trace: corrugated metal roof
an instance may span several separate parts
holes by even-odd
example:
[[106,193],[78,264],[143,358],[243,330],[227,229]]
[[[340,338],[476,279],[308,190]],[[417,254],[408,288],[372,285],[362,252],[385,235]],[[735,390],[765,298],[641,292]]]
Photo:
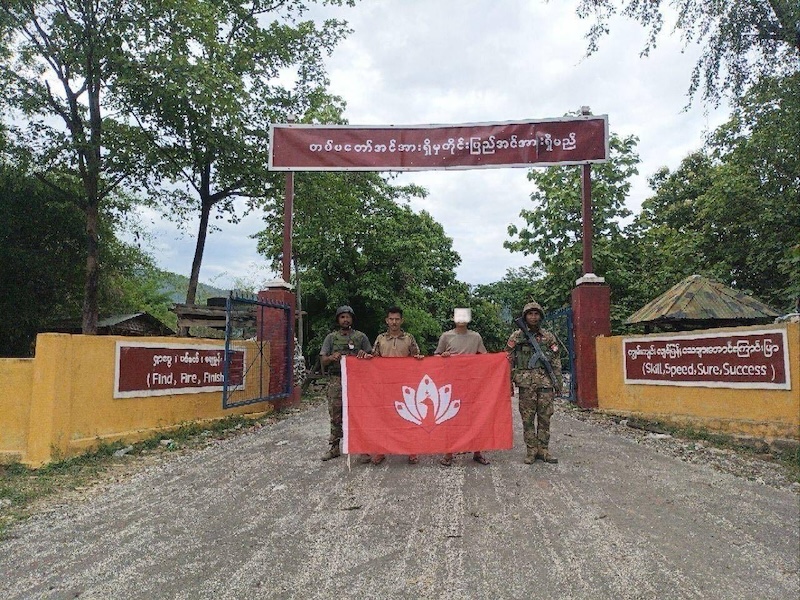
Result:
[[685,321],[708,322],[706,321],[768,322],[779,316],[778,312],[751,296],[699,275],[692,275],[674,286],[658,297],[637,311],[626,320],[625,324],[670,323]]
[[[176,334],[173,330],[157,318],[145,312],[117,315],[99,319],[97,324],[98,334],[131,335],[159,335],[166,336]],[[81,318],[50,323],[43,331],[48,331],[77,334],[81,332],[82,322]]]

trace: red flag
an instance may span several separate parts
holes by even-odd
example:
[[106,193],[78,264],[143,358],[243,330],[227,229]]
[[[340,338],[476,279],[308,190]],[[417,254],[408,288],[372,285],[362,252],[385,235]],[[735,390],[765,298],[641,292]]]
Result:
[[436,356],[423,359],[378,357],[371,359],[359,359],[349,356],[342,362],[344,453],[395,454],[415,454],[476,451],[512,448],[513,444],[509,364],[505,353],[458,355],[445,358]]

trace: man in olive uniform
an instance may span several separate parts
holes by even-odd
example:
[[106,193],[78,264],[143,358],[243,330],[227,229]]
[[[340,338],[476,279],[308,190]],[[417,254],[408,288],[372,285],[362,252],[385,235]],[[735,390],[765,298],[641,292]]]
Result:
[[329,450],[322,456],[322,460],[326,461],[340,456],[340,441],[343,435],[342,423],[343,418],[341,370],[340,360],[342,355],[353,355],[362,358],[372,351],[372,347],[367,336],[363,333],[352,328],[354,315],[353,310],[350,306],[345,305],[338,308],[335,316],[338,328],[327,335],[323,342],[320,356],[321,364],[326,367],[329,377],[327,392],[327,396],[331,428],[329,440]]
[[[531,464],[537,459],[550,463],[558,463],[557,459],[548,450],[550,434],[550,420],[554,410],[554,397],[562,388],[561,366],[557,339],[551,332],[541,328],[540,323],[544,316],[541,306],[535,302],[530,302],[523,307],[522,316],[528,331],[535,339],[541,349],[544,359],[539,358],[534,365],[528,364],[535,351],[523,330],[517,329],[509,338],[506,349],[512,366],[512,380],[519,390],[519,409],[522,419],[525,443],[527,447],[525,464]],[[552,380],[542,360],[548,360],[553,376]]]

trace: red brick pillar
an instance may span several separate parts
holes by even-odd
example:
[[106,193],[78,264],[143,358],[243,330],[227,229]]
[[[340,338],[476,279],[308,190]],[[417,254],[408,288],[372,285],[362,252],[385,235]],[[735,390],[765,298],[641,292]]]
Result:
[[610,336],[610,287],[604,283],[604,279],[588,273],[577,281],[577,287],[573,289],[571,299],[573,315],[577,383],[576,387],[577,403],[581,408],[596,408],[598,404],[597,383],[597,367],[595,343],[596,336]]
[[291,285],[283,281],[277,281],[258,293],[258,300],[289,305],[289,311],[259,308],[257,315],[257,339],[270,342],[270,372],[269,395],[279,394],[289,390],[289,396],[273,400],[276,409],[299,403],[301,390],[295,387],[293,381],[294,331],[296,298]]

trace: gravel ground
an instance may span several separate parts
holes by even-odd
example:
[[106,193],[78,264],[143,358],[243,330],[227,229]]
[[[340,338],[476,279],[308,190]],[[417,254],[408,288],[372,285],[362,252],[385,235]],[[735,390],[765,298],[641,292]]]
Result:
[[3,599],[274,598],[584,598],[599,599],[690,598],[793,599],[800,596],[800,493],[778,464],[632,428],[603,416],[560,405],[554,420],[551,446],[561,463],[524,465],[519,418],[515,410],[515,447],[511,451],[487,453],[493,464],[482,467],[460,454],[451,468],[440,467],[436,456],[425,456],[413,467],[401,457],[390,457],[380,466],[348,464],[344,458],[324,463],[318,458],[325,448],[327,412],[320,403],[268,425],[242,428],[242,436],[201,441],[202,447],[144,458],[121,457],[116,474],[76,496],[56,499],[27,521],[15,525],[0,546],[0,595]]
[[653,449],[657,452],[678,458],[683,461],[694,464],[703,464],[719,471],[772,487],[800,493],[800,484],[788,469],[767,452],[757,453],[747,450],[738,450],[715,447],[701,440],[687,440],[664,433],[653,432],[628,426],[628,420],[597,412],[581,410],[566,402],[560,402],[558,412],[568,417],[590,423],[596,427],[615,435],[621,436]]

